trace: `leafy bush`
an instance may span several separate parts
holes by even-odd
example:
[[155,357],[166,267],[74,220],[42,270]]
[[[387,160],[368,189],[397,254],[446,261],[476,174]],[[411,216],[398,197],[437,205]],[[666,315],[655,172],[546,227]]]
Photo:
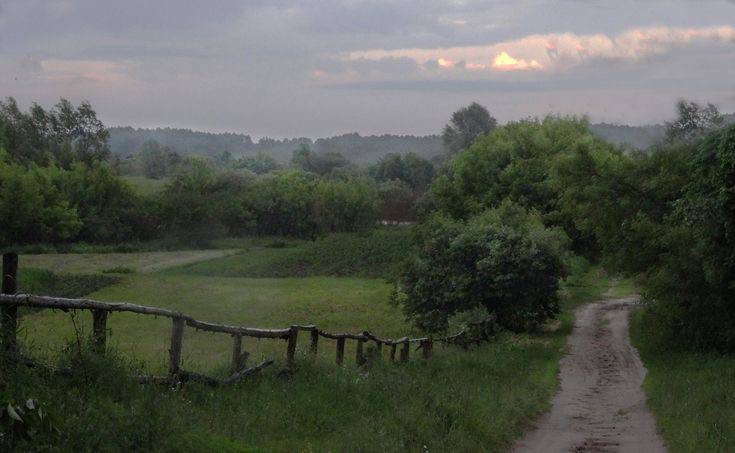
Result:
[[568,240],[562,231],[545,228],[539,215],[528,211],[510,202],[504,202],[499,208],[489,210],[465,223],[438,216],[430,220],[424,227],[418,256],[413,260],[402,277],[398,299],[402,302],[406,315],[414,320],[417,325],[426,330],[434,331],[446,329],[449,318],[457,313],[475,310],[482,307],[495,316],[502,327],[517,331],[534,328],[558,312],[558,296],[559,280],[565,273],[563,259]]

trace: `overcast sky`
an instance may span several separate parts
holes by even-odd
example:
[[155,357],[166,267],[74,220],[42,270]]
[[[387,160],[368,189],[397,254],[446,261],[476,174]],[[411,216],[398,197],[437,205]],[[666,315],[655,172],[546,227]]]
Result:
[[735,0],[600,1],[570,0],[497,1],[401,0],[342,1],[236,0],[55,0],[0,0],[0,96],[14,96],[24,107],[34,100],[47,107],[63,96],[75,102],[88,99],[106,124],[146,127],[167,126],[248,133],[256,137],[324,136],[353,131],[364,133],[438,133],[453,110],[475,100],[485,105],[501,122],[550,112],[588,114],[592,120],[633,124],[660,122],[672,115],[674,102],[681,97],[713,102],[724,111],[735,111]]

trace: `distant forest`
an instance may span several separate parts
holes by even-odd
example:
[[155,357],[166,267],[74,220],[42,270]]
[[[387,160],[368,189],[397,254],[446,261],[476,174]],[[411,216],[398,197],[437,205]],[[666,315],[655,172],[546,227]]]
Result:
[[[332,137],[313,140],[305,137],[276,140],[271,138],[263,138],[255,142],[249,135],[233,133],[212,133],[172,128],[143,129],[128,127],[111,127],[109,131],[109,143],[111,152],[123,158],[135,155],[146,141],[155,141],[174,150],[181,155],[201,155],[214,157],[228,151],[234,157],[253,155],[260,153],[270,156],[280,163],[286,163],[292,158],[293,151],[305,144],[317,153],[338,152],[351,162],[359,164],[373,164],[389,153],[414,153],[427,159],[438,157],[445,153],[441,135],[416,136],[410,135],[393,135],[389,134],[362,136],[355,132]],[[590,124],[590,130],[594,135],[618,145],[641,149],[645,149],[664,138],[665,125],[630,126],[604,123]],[[726,123],[735,123],[735,114],[724,115]]]
[[159,128],[155,129],[137,129],[130,127],[114,127],[109,129],[109,143],[111,152],[123,158],[137,154],[144,143],[153,140],[164,146],[171,148],[181,155],[195,155],[216,156],[228,151],[234,157],[253,155],[260,153],[270,156],[282,164],[290,161],[294,151],[304,145],[319,154],[330,152],[338,152],[351,162],[359,164],[367,164],[374,163],[389,153],[415,153],[428,159],[445,153],[441,135],[416,136],[408,135],[399,135],[361,136],[358,132],[314,140],[305,137],[279,140],[264,137],[255,143],[249,135],[230,133],[211,133],[194,131],[187,129]]

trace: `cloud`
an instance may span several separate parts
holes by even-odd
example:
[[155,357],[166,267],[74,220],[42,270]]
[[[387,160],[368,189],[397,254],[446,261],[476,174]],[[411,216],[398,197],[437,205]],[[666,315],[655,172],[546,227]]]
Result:
[[492,63],[492,68],[498,70],[504,71],[527,70],[539,70],[544,68],[535,60],[528,61],[523,59],[518,60],[512,57],[507,53],[503,51],[499,55],[495,57]]
[[412,48],[388,50],[378,49],[346,53],[341,57],[348,61],[359,59],[410,58],[422,66],[431,61],[465,61],[465,69],[475,71],[485,69],[492,71],[563,70],[582,64],[601,60],[638,62],[654,55],[664,54],[677,47],[701,41],[735,43],[735,27],[721,26],[694,28],[657,27],[635,28],[613,36],[598,34],[579,35],[572,33],[556,33],[531,35],[518,39],[485,45],[427,49]]

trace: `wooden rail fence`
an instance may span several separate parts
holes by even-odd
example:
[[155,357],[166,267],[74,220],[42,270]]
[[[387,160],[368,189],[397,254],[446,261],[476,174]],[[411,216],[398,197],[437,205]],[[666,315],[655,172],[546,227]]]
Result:
[[[316,359],[320,337],[336,341],[336,365],[343,365],[346,340],[356,341],[355,362],[361,366],[368,361],[365,351],[365,342],[375,343],[375,357],[382,357],[383,345],[390,347],[389,361],[396,362],[396,350],[400,346],[398,361],[409,362],[411,344],[415,344],[423,359],[431,358],[434,343],[454,344],[464,346],[489,340],[491,325],[489,320],[472,323],[466,328],[451,336],[389,339],[379,337],[367,331],[358,334],[344,333],[333,333],[322,330],[313,325],[295,325],[281,329],[263,329],[206,322],[195,319],[179,311],[120,302],[106,302],[88,299],[74,299],[23,294],[16,294],[17,282],[18,255],[6,252],[3,256],[2,281],[2,290],[0,294],[0,306],[2,322],[0,326],[0,340],[6,357],[18,357],[18,348],[16,336],[18,325],[17,307],[22,306],[45,309],[72,310],[90,310],[93,316],[91,339],[94,350],[98,353],[105,353],[107,333],[106,325],[109,312],[126,312],[170,318],[172,323],[170,341],[168,375],[161,377],[140,376],[140,382],[162,382],[173,384],[195,379],[213,386],[234,383],[273,364],[274,360],[267,360],[253,367],[245,368],[248,353],[242,350],[243,337],[284,340],[286,344],[285,364],[287,372],[293,371],[298,336],[299,332],[309,332],[309,354]],[[225,379],[219,379],[180,369],[183,334],[186,326],[199,330],[228,334],[232,337],[231,375]]]

